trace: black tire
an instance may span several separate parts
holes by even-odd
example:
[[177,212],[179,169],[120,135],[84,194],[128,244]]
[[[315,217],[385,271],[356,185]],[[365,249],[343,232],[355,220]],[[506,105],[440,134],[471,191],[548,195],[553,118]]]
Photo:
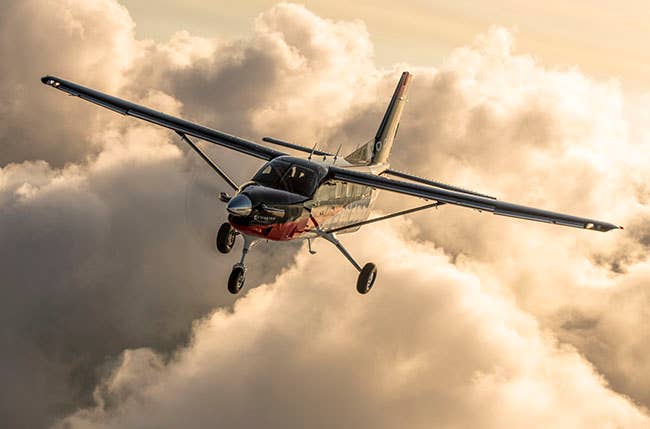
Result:
[[228,280],[228,291],[232,294],[237,294],[242,288],[244,284],[245,280],[245,269],[241,266],[234,266]]
[[377,276],[377,269],[375,264],[371,263],[366,263],[363,268],[359,275],[357,283],[357,291],[361,294],[365,294],[369,292],[373,286]]
[[234,229],[230,224],[226,222],[221,225],[218,231],[216,239],[216,246],[219,252],[226,254],[230,252],[234,244],[237,232]]

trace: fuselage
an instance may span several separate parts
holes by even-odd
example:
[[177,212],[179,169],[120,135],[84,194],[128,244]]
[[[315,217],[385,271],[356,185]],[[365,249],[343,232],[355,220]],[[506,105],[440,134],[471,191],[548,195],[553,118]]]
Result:
[[[282,156],[269,161],[253,176],[252,180],[242,185],[237,194],[228,202],[229,223],[241,233],[266,239],[279,241],[310,238],[318,236],[317,230],[325,231],[357,223],[368,219],[377,191],[372,187],[329,179],[328,166],[333,165],[376,174],[386,167],[379,166],[352,165],[341,159],[336,160],[332,157],[322,157],[318,160],[311,160],[287,156]],[[357,227],[341,231],[341,233],[356,231]]]

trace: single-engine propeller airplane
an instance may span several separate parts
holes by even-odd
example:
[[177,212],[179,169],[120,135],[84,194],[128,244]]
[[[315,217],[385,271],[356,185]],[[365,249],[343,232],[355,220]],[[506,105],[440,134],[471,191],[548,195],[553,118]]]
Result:
[[[261,139],[268,143],[309,154],[307,158],[294,157],[282,151],[180,119],[86,87],[52,76],[46,76],[41,79],[44,84],[126,116],[131,116],[175,131],[226,183],[236,193],[232,197],[223,191],[219,198],[227,204],[228,222],[222,224],[217,233],[216,246],[221,253],[229,253],[238,235],[243,237],[244,243],[240,261],[234,265],[228,281],[228,290],[235,295],[244,285],[246,268],[244,261],[249,249],[261,239],[279,241],[307,239],[312,254],[311,239],[322,238],[334,244],[358,271],[357,291],[365,295],[372,287],[377,276],[377,267],[370,262],[361,267],[338,240],[337,234],[354,232],[364,225],[446,204],[451,204],[505,216],[603,232],[622,227],[609,223],[500,201],[493,197],[391,169],[388,162],[406,100],[411,74],[403,72],[374,138],[344,157],[339,157],[338,151],[334,154],[268,137]],[[267,161],[249,181],[238,186],[190,137],[206,141]],[[376,199],[378,190],[385,190],[424,199],[427,203],[417,207],[370,219],[370,211]]]

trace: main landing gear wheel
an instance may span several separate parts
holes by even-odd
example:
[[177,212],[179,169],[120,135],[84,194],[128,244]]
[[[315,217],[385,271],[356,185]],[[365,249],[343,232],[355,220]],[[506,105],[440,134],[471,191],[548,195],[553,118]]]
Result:
[[243,240],[244,242],[240,261],[234,265],[228,280],[228,291],[233,294],[237,294],[241,290],[244,285],[246,268],[244,262],[246,256],[250,248],[260,242],[248,235],[242,233]]
[[219,252],[226,254],[230,252],[234,244],[236,237],[237,233],[235,229],[227,222],[222,224],[218,231],[216,239],[216,246]]
[[357,287],[357,291],[361,294],[365,294],[369,292],[373,285],[376,279],[377,275],[377,269],[375,263],[366,263],[358,276]]
[[232,294],[237,294],[242,288],[244,284],[245,280],[245,270],[243,266],[239,265],[234,265],[228,281],[228,291]]

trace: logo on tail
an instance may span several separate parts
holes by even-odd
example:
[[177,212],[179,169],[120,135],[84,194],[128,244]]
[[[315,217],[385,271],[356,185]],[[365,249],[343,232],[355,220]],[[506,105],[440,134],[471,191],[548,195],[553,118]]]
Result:
[[391,99],[390,103],[381,122],[374,139],[359,147],[345,158],[349,162],[355,164],[363,164],[374,165],[386,163],[391,151],[393,143],[399,127],[399,123],[407,98],[408,87],[412,78],[411,74],[407,71],[403,72]]

